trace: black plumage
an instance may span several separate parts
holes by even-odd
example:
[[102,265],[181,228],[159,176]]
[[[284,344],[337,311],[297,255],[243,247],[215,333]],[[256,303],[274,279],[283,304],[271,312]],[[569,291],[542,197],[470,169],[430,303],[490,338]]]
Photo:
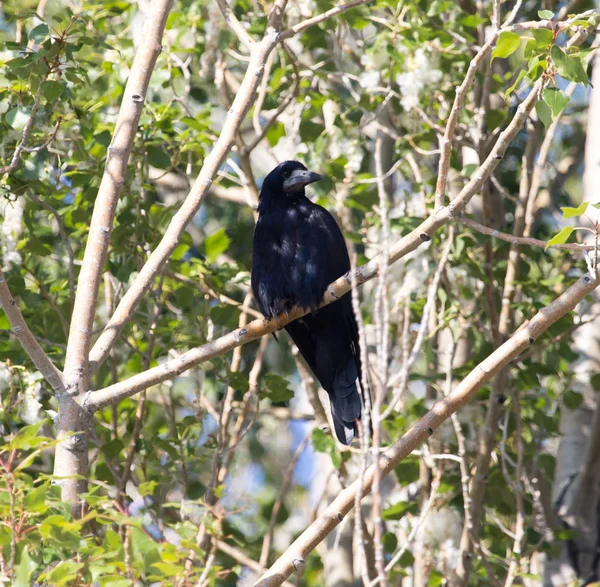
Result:
[[253,294],[262,312],[269,319],[296,306],[312,310],[306,316],[289,324],[285,328],[330,398],[336,435],[342,443],[349,444],[357,430],[357,423],[361,416],[361,403],[357,385],[360,385],[361,367],[359,353],[358,331],[349,294],[321,309],[317,309],[329,284],[350,270],[350,261],[343,236],[335,220],[327,210],[311,202],[305,195],[305,186],[323,178],[317,174],[309,171],[298,161],[285,161],[270,172],[265,179],[261,190],[258,209],[259,217],[254,233],[252,279]]

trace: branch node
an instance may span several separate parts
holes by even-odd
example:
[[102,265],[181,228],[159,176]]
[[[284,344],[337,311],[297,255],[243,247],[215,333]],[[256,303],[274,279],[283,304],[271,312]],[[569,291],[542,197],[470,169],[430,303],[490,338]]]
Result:
[[428,234],[424,232],[420,234],[420,238],[423,242],[427,242],[431,240],[431,236]]
[[340,512],[338,512],[337,517],[340,522],[342,522],[344,518],[343,514]]
[[65,447],[68,451],[73,452],[82,452],[87,449],[86,436],[84,433],[77,433],[65,439]]
[[455,219],[459,218],[459,216],[456,212],[456,207],[454,203],[450,202],[446,208],[448,214],[450,218]]
[[137,103],[141,103],[144,101],[144,97],[139,93],[134,93],[133,92],[132,97],[133,102]]
[[427,430],[428,435],[431,436],[433,435],[434,431],[435,430],[431,427],[428,427]]
[[532,346],[533,345],[535,341],[534,337],[529,337],[529,342]]
[[591,282],[591,278],[589,274],[585,274],[582,278],[584,282],[584,283],[589,284]]
[[295,571],[297,572],[303,568],[305,564],[305,563],[304,559],[300,557],[297,557],[293,559],[292,564],[294,568]]

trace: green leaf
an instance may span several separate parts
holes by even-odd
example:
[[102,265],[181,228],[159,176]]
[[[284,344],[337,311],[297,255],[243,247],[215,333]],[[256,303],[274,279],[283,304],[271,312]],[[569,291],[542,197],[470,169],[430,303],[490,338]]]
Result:
[[55,587],[62,587],[71,584],[78,576],[78,571],[84,566],[83,563],[78,563],[70,561],[62,561],[50,571],[39,576]]
[[49,33],[49,29],[47,24],[44,23],[37,26],[29,32],[29,38],[37,43],[41,40],[45,38]]
[[589,204],[589,202],[584,202],[577,207],[561,207],[562,212],[565,219],[567,219],[583,215],[586,211]]
[[544,101],[549,107],[552,113],[553,118],[556,118],[568,104],[570,100],[569,96],[564,92],[555,88],[548,88],[543,90],[542,96]]
[[385,520],[399,520],[403,518],[407,513],[411,512],[416,511],[417,507],[416,503],[406,501],[408,502],[399,502],[390,507],[386,509],[382,512],[382,518]]
[[574,230],[574,227],[564,227],[560,232],[547,242],[546,249],[553,245],[558,245],[566,243],[569,237]]
[[116,457],[124,448],[123,442],[119,438],[115,438],[105,443],[101,447],[101,454],[108,459],[112,459]]
[[39,437],[37,435],[45,421],[43,421],[36,424],[26,426],[20,429],[16,436],[5,446],[9,450],[27,450],[36,448],[41,444],[48,440],[47,438]]
[[11,330],[10,322],[9,321],[7,317],[3,312],[1,315],[0,313],[0,330]]
[[160,169],[169,169],[171,166],[171,159],[167,153],[161,148],[151,145],[147,147],[148,162],[153,166]]
[[580,56],[570,55],[566,54],[561,48],[556,45],[553,45],[550,52],[551,57],[560,75],[564,78],[570,81],[574,81],[586,85],[588,84],[588,77]]
[[272,147],[276,146],[279,141],[285,134],[285,128],[283,124],[279,122],[274,123],[266,133],[266,137],[268,141],[270,146]]
[[583,402],[583,396],[581,393],[570,390],[568,390],[563,393],[562,398],[565,406],[571,410],[577,409]]
[[332,436],[319,428],[314,428],[312,432],[312,442],[314,451],[329,454],[330,457],[335,468],[339,469],[342,463],[342,458],[340,453],[337,448],[336,442]]
[[552,20],[554,16],[553,12],[549,10],[539,10],[538,13],[539,18],[543,20]]
[[506,58],[516,51],[519,48],[521,39],[519,35],[513,32],[505,31],[500,34],[495,48],[492,53],[492,60],[497,57]]
[[36,488],[27,490],[24,501],[25,510],[29,513],[44,513],[48,508],[45,502],[45,500],[48,489],[46,485],[42,485]]
[[30,110],[24,107],[20,107],[13,108],[7,111],[4,117],[4,119],[8,125],[9,125],[14,129],[19,131],[23,129],[24,126],[29,119],[30,115]]
[[196,119],[191,117],[183,117],[182,116],[181,121],[191,128],[200,132],[201,132],[205,131],[207,127],[205,123],[202,123]]
[[331,435],[325,432],[319,428],[314,428],[312,432],[311,437],[313,447],[316,452],[327,453],[331,450],[335,448],[335,441]]
[[139,485],[139,492],[141,496],[153,495],[155,490],[159,483],[153,480],[151,481],[144,482]]
[[230,304],[220,304],[211,307],[209,311],[211,319],[216,325],[234,328],[237,326],[240,312],[236,307]]
[[507,99],[517,88],[522,80],[525,76],[527,72],[523,69],[519,73],[516,80],[515,81],[511,87],[507,89],[505,95]]
[[386,532],[383,537],[383,542],[384,552],[388,554],[392,554],[396,551],[398,544],[398,540],[395,534],[391,532]]
[[539,118],[543,123],[547,129],[552,123],[552,112],[549,106],[543,101],[536,102],[535,108]]
[[214,263],[219,255],[227,250],[231,242],[231,240],[226,233],[225,229],[223,228],[204,239],[204,252],[209,262]]
[[52,102],[61,96],[63,92],[64,88],[60,82],[52,80],[50,80],[43,83],[42,89],[42,93],[48,102]]
[[244,394],[249,390],[249,380],[248,375],[242,372],[231,372],[229,376],[229,385],[236,390]]
[[554,40],[554,36],[552,31],[548,29],[535,29],[531,31],[531,32],[535,41],[535,48],[540,51],[546,51],[550,46]]
[[37,567],[37,564],[29,555],[27,546],[26,545],[21,554],[20,560],[16,568],[16,572],[13,583],[12,582],[13,587],[30,587],[31,584],[30,577],[33,572]]
[[263,382],[265,394],[274,403],[286,402],[292,399],[294,392],[289,388],[287,379],[273,373],[267,373],[263,379]]
[[184,569],[183,565],[177,565],[172,563],[162,562],[155,562],[152,566],[160,571],[161,575],[175,577],[183,573]]

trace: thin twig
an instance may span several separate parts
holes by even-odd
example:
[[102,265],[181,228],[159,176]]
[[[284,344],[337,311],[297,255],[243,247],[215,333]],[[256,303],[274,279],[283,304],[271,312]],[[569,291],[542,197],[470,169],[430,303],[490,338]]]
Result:
[[311,437],[312,430],[305,437],[298,446],[294,455],[289,464],[280,486],[279,493],[271,511],[268,530],[264,538],[259,561],[259,565],[264,568],[267,563],[275,526],[280,509],[289,489],[297,463]]
[[[462,215],[453,219],[459,223],[478,232],[518,245],[536,246],[546,249],[549,242],[529,237],[520,237],[513,234],[504,233],[496,229],[491,228]],[[590,251],[595,249],[595,245],[587,245],[576,243],[568,244],[552,245],[552,248],[580,252]]]
[[25,149],[34,120],[40,105],[44,83],[50,74],[50,69],[41,77],[35,96],[34,101],[29,118],[23,127],[21,139],[18,144],[8,165],[0,168],[0,175],[8,174],[15,170],[19,163],[21,154]]

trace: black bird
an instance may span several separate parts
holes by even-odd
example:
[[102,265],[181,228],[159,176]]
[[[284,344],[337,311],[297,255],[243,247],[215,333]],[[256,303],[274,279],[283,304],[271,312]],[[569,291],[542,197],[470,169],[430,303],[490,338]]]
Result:
[[329,394],[336,435],[343,444],[349,444],[356,433],[361,414],[361,402],[357,386],[360,382],[361,368],[357,326],[349,294],[318,310],[318,307],[329,284],[350,270],[350,261],[343,235],[331,214],[322,207],[311,202],[305,195],[305,186],[324,178],[296,161],[286,161],[277,166],[267,175],[262,186],[258,207],[259,217],[254,233],[252,275],[252,288],[254,296],[263,314],[269,319],[297,306],[312,312],[285,327],[322,386]]

